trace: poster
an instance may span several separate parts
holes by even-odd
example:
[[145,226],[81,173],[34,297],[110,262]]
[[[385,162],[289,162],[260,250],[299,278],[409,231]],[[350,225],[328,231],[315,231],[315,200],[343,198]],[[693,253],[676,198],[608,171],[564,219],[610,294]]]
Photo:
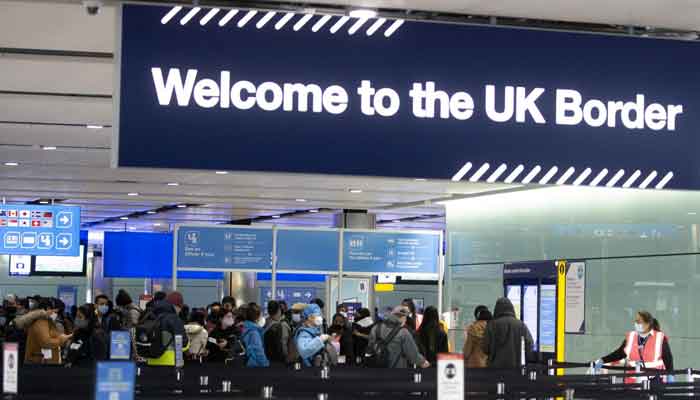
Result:
[[131,362],[111,361],[107,362],[97,362],[97,379],[95,387],[96,392],[95,397],[96,400],[134,400],[135,381],[136,369],[135,364]]
[[437,362],[438,382],[438,400],[464,400],[465,396],[464,391],[464,356],[461,354],[444,354],[438,354]]
[[130,360],[131,342],[131,337],[129,331],[111,331],[110,350],[110,360]]
[[538,319],[539,315],[538,302],[538,285],[524,285],[523,308],[523,321],[529,330],[533,339],[534,350],[538,352],[539,346],[539,340]]
[[555,353],[556,329],[556,285],[541,285],[540,290],[540,337],[539,342],[540,348],[540,352],[547,353]]
[[19,366],[18,353],[18,344],[7,342],[3,344],[3,393],[8,394],[18,394],[18,370]]
[[77,305],[77,301],[78,289],[76,286],[66,286],[62,285],[57,287],[57,298],[62,301],[65,305],[66,310],[70,310],[73,306]]
[[586,271],[584,262],[572,262],[567,264],[566,281],[566,307],[565,332],[568,334],[581,334],[585,333],[585,283]]

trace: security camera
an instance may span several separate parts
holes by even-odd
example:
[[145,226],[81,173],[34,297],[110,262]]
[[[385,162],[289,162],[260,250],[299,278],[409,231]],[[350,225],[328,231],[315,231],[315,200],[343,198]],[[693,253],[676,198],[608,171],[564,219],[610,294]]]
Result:
[[98,15],[102,6],[102,1],[100,0],[82,0],[82,4],[86,11],[88,15],[93,16]]

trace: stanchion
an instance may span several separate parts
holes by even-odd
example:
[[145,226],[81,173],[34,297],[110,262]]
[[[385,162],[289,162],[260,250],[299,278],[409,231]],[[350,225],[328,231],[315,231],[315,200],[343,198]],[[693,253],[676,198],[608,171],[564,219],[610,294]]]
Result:
[[200,383],[200,393],[209,393],[209,377],[207,376],[201,376],[199,377]]
[[222,392],[225,393],[230,393],[231,391],[231,381],[224,380],[223,382],[222,380]]
[[651,382],[648,378],[644,378],[644,379],[642,382],[642,390],[645,391],[650,391],[651,389]]
[[271,386],[264,386],[262,390],[262,398],[266,400],[269,400],[273,398],[273,387]]
[[326,380],[329,379],[330,375],[330,368],[327,366],[325,366],[321,368],[321,378],[322,380]]
[[567,400],[574,400],[574,398],[575,390],[571,388],[564,390],[565,398]]
[[537,371],[535,370],[533,370],[529,372],[529,380],[532,381],[536,381],[537,379]]
[[414,383],[416,384],[420,384],[422,381],[422,373],[416,371],[414,374]]
[[691,383],[694,383],[694,377],[692,368],[688,368],[687,371],[687,381]]
[[555,374],[555,370],[553,369],[554,359],[549,359],[548,362],[548,375],[550,376],[554,376]]
[[497,385],[496,389],[497,395],[501,395],[501,396],[505,395],[506,390],[505,383],[501,382],[498,382]]

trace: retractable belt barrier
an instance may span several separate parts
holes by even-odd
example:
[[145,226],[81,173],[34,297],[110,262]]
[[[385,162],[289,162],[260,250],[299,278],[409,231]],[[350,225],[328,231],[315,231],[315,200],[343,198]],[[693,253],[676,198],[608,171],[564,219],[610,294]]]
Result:
[[[352,367],[336,367],[331,370],[313,369],[296,370],[284,368],[232,368],[219,364],[187,364],[184,369],[138,366],[136,381],[136,398],[141,399],[194,399],[217,398],[260,399],[303,399],[316,398],[320,400],[372,397],[378,399],[414,399],[418,397],[432,399],[437,397],[437,374],[435,369],[422,370],[400,369],[372,369]],[[465,392],[467,398],[482,399],[558,398],[567,399],[579,398],[590,399],[657,399],[681,396],[700,396],[700,385],[693,382],[693,375],[700,375],[700,370],[661,371],[649,369],[633,374],[569,375],[550,375],[548,370],[587,368],[589,363],[553,363],[548,365],[532,364],[517,370],[481,369],[465,369]],[[25,365],[19,371],[19,399],[48,400],[92,398],[95,388],[95,369],[86,367],[67,368],[52,366],[37,366]],[[688,377],[689,382],[665,383],[659,376],[679,375]],[[640,378],[641,382],[628,383],[625,378]],[[623,371],[631,369],[614,368]]]

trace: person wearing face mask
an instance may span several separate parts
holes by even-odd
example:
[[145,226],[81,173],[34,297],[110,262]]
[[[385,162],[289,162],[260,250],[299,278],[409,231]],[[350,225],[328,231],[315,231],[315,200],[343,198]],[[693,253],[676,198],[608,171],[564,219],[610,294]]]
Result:
[[266,355],[271,364],[278,366],[285,366],[289,361],[289,340],[291,336],[291,328],[285,319],[283,319],[281,305],[278,301],[273,300],[268,303],[267,309],[268,313],[268,317],[265,325],[263,338]]
[[110,305],[110,300],[105,294],[101,294],[95,297],[95,305],[97,320],[97,329],[101,329],[108,335],[112,330],[117,329],[121,328],[114,326],[115,322],[112,317],[112,311]]
[[295,343],[300,357],[305,367],[317,366],[321,364],[324,352],[331,336],[322,333],[321,329],[324,324],[321,308],[316,304],[313,303],[306,306],[301,315],[304,322],[297,330],[295,334]]
[[355,347],[354,352],[357,359],[355,360],[357,364],[362,364],[369,342],[369,336],[374,325],[375,325],[375,321],[371,317],[369,309],[363,308],[356,313],[355,320],[352,326]]
[[[644,369],[674,370],[673,357],[667,336],[661,331],[661,327],[658,321],[647,311],[638,311],[635,316],[634,323],[634,330],[628,333],[625,339],[617,350],[610,354],[595,362],[596,368],[600,369],[604,364],[613,363],[624,366],[633,368],[639,366]],[[634,379],[629,380],[629,382],[634,384]]]
[[210,335],[214,329],[215,330],[220,323],[223,316],[221,304],[217,302],[208,305],[208,312],[206,328]]
[[332,337],[332,342],[336,344],[336,350],[340,356],[345,357],[345,364],[350,365],[355,364],[354,340],[352,326],[347,319],[347,314],[338,313],[333,317],[332,324],[329,328],[328,332]]
[[160,301],[154,304],[153,309],[155,316],[160,322],[160,326],[162,338],[162,343],[165,349],[162,355],[158,358],[147,358],[148,366],[175,366],[176,357],[175,354],[175,336],[182,336],[182,350],[184,354],[189,348],[189,341],[185,329],[184,324],[179,315],[184,305],[184,298],[179,292],[175,291],[168,294],[165,301]]
[[302,326],[304,322],[302,316],[302,314],[307,305],[308,304],[302,303],[295,303],[290,310],[290,318],[292,331],[295,332],[298,328]]
[[260,307],[255,303],[250,303],[246,309],[245,320],[243,324],[243,329],[241,337],[246,353],[246,367],[252,368],[269,367],[270,363],[265,353],[263,342],[263,338],[265,322],[265,318],[262,317]]
[[234,352],[233,348],[238,342],[239,332],[235,325],[235,319],[233,313],[230,312],[223,315],[218,324],[209,334],[208,341],[206,348],[208,354],[207,361],[210,362],[219,362],[223,363],[226,359],[231,358],[231,353]]
[[65,357],[67,366],[85,365],[91,365],[97,361],[106,360],[108,357],[108,343],[104,342],[101,338],[94,333],[96,323],[96,319],[94,307],[90,303],[77,308],[74,324],[74,331],[73,336],[67,347],[66,355]]
[[55,323],[58,309],[56,302],[52,299],[41,299],[36,309],[16,319],[16,323],[17,327],[26,331],[27,335],[24,363],[35,364],[61,364],[61,348],[72,336],[59,333]]
[[385,342],[387,364],[378,366],[386,368],[408,368],[413,365],[423,368],[429,368],[430,364],[420,352],[407,324],[410,311],[406,306],[398,306],[393,309],[391,314],[383,321],[374,326],[370,334],[369,339],[368,349],[373,355],[378,353],[372,349],[376,349],[381,343]]

